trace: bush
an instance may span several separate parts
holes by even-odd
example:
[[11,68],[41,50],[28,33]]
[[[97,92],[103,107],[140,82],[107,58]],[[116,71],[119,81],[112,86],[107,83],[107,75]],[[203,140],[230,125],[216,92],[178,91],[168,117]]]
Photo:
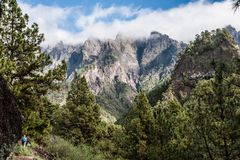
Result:
[[52,137],[46,147],[46,150],[54,155],[57,160],[93,160],[91,159],[97,160],[101,160],[105,159],[103,155],[96,149],[94,148],[83,144],[78,146],[75,146],[68,141],[63,139],[59,137]]
[[22,156],[33,157],[34,160],[43,160],[40,156],[35,153],[33,148],[35,147],[31,145],[32,146],[27,146],[25,147],[21,145],[17,144],[13,149],[11,155],[8,157],[12,160],[16,160],[20,159],[19,156],[21,157]]
[[30,148],[29,147],[25,147],[21,145],[16,145],[13,150],[14,155],[29,156],[33,155],[33,154]]

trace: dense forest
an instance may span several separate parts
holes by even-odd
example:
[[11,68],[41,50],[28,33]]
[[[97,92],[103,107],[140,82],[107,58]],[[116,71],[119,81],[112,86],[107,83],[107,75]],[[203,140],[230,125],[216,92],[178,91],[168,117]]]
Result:
[[[96,102],[94,94],[92,93],[84,76],[76,73],[67,96],[66,103],[62,106],[51,103],[46,95],[50,92],[59,90],[66,77],[66,65],[64,61],[57,68],[45,70],[47,66],[51,64],[51,58],[41,50],[41,44],[44,40],[44,35],[39,32],[38,24],[29,25],[29,17],[23,13],[15,0],[1,0],[0,25],[0,74],[6,81],[9,88],[13,94],[23,117],[22,134],[26,134],[31,140],[31,148],[40,148],[50,155],[51,159],[76,160],[104,159],[159,160],[194,159],[227,160],[240,159],[240,67],[239,50],[232,36],[224,29],[217,29],[213,31],[204,31],[191,42],[181,54],[171,77],[159,86],[148,93],[140,90],[127,114],[114,124],[103,122],[100,117],[100,105]],[[206,70],[203,66],[207,66],[207,75],[193,76],[187,74],[192,67],[184,63],[188,58],[195,61],[194,69],[202,67]],[[12,144],[8,146],[13,153],[26,152],[27,148]],[[206,57],[210,62],[203,61],[197,65],[201,57]],[[2,151],[7,149],[1,146],[0,159],[4,157]],[[183,79],[179,79],[177,75],[181,75]]]

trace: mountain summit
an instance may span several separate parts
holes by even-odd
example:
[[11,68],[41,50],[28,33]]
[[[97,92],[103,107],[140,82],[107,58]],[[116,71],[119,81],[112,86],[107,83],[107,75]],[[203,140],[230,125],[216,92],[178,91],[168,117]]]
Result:
[[97,97],[97,101],[109,112],[115,116],[119,117],[127,112],[131,101],[133,100],[138,90],[144,90],[148,91],[155,87],[162,79],[169,76],[175,65],[178,55],[186,46],[185,44],[172,39],[169,36],[153,31],[149,37],[141,39],[133,39],[124,37],[120,35],[116,36],[116,39],[112,40],[106,40],[104,41],[96,39],[89,39],[82,44],[73,46],[69,45],[64,45],[62,42],[52,48],[48,48],[47,51],[53,61],[52,67],[58,64],[64,59],[67,63],[67,72],[68,82],[71,82],[75,72],[85,76],[91,89]]

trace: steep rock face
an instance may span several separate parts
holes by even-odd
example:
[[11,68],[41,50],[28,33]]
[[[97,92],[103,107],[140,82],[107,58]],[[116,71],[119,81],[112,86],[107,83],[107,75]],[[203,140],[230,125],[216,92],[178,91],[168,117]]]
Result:
[[117,35],[116,39],[103,41],[95,39],[90,39],[86,41],[81,45],[75,46],[68,46],[61,44],[47,51],[53,59],[54,64],[58,64],[64,58],[68,64],[68,81],[71,82],[71,79],[76,71],[85,76],[92,90],[97,97],[97,101],[109,112],[115,116],[119,117],[128,111],[129,105],[134,98],[139,89],[146,90],[150,90],[162,79],[170,75],[170,74],[173,69],[177,59],[177,56],[186,45],[178,42],[170,38],[166,35],[161,34],[157,32],[152,32],[150,36],[146,38],[135,40],[137,39],[127,38],[121,35]]
[[134,98],[137,90],[137,86],[139,77],[139,67],[137,59],[136,50],[134,46],[134,41],[121,39],[119,37],[114,40],[102,41],[95,40],[87,41],[83,46],[84,49],[82,51],[85,58],[83,66],[80,70],[80,73],[85,76],[90,86],[93,91],[97,96],[97,101],[115,116],[119,117],[120,113],[124,114],[129,106],[130,101]]
[[76,71],[76,70],[82,62],[83,61],[83,57],[81,51],[80,45],[72,46],[74,45],[66,45],[62,43],[64,42],[60,42],[54,47],[48,47],[45,49],[44,50],[45,53],[49,55],[52,60],[53,63],[49,66],[48,65],[48,69],[52,69],[54,68],[62,62],[63,60],[67,62],[67,78],[71,80],[72,80],[72,73]]
[[238,45],[240,45],[240,32],[235,29],[235,28],[230,25],[229,24],[226,28],[226,29],[233,37]]
[[235,40],[231,37],[227,37],[229,38],[221,38],[221,40],[217,46],[213,49],[209,49],[205,47],[204,51],[200,53],[200,48],[197,52],[190,54],[186,53],[186,52],[182,54],[180,59],[177,64],[171,78],[172,78],[172,82],[171,86],[173,91],[175,95],[179,100],[183,100],[183,101],[188,98],[192,90],[195,86],[198,81],[204,79],[208,79],[212,78],[214,73],[214,69],[212,63],[213,62],[223,62],[226,64],[230,64],[233,59],[237,57],[239,57],[239,48]]
[[6,84],[5,80],[0,76],[0,150],[5,153],[3,153],[4,155],[7,154],[6,147],[5,149],[5,145],[10,145],[13,143],[14,143],[20,138],[21,134],[22,119],[17,105],[14,97],[11,93]]
[[72,73],[76,71],[76,70],[82,62],[83,60],[83,56],[82,52],[78,51],[80,52],[73,51],[75,52],[72,52],[70,57],[69,58],[67,65],[67,73],[68,79],[72,74]]
[[[163,35],[157,32],[152,32],[150,37],[149,38],[145,40],[145,46],[143,50],[142,57],[140,65],[141,69],[140,85],[143,90],[148,91],[149,91],[155,87],[157,83],[155,82],[159,82],[166,77],[170,76],[178,58],[178,54],[186,47],[186,44],[177,42],[177,41],[170,38],[166,35]],[[143,46],[139,46],[140,48]]]
[[[133,42],[130,40],[122,40],[118,39],[114,40],[109,40],[105,42],[99,42],[101,47],[96,56],[97,51],[93,52],[87,52],[83,50],[83,54],[93,58],[87,59],[88,63],[85,62],[85,66],[89,65],[84,73],[93,91],[97,94],[103,91],[105,87],[106,87],[110,84],[114,84],[118,81],[129,84],[132,90],[136,90],[136,85],[138,82],[138,76],[139,68],[135,52],[135,49],[132,44]],[[84,49],[92,47],[90,46],[84,45]]]

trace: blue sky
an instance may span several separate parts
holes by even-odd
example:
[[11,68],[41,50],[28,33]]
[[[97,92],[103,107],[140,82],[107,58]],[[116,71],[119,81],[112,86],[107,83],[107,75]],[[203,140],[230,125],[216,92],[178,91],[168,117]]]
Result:
[[40,31],[44,33],[46,41],[45,41],[44,45],[54,45],[60,41],[70,44],[79,44],[90,38],[105,39],[114,39],[117,34],[135,38],[139,38],[148,37],[151,31],[157,31],[161,33],[169,35],[170,37],[179,41],[187,42],[194,39],[195,35],[204,30],[210,30],[224,27],[230,24],[240,30],[240,13],[235,13],[232,9],[232,0],[18,0],[20,6],[25,13],[29,14],[30,18],[30,23],[34,22],[39,23]]
[[[185,4],[191,2],[195,2],[198,0],[22,0],[22,2],[24,2],[29,3],[34,5],[41,4],[55,6],[65,7],[82,6],[91,8],[95,6],[98,3],[102,5],[104,7],[109,7],[113,5],[120,6],[120,5],[123,6],[134,6],[142,8],[149,8],[156,9],[160,8],[163,9],[167,9],[179,6],[180,5]],[[221,0],[207,0],[210,2],[223,1]]]

